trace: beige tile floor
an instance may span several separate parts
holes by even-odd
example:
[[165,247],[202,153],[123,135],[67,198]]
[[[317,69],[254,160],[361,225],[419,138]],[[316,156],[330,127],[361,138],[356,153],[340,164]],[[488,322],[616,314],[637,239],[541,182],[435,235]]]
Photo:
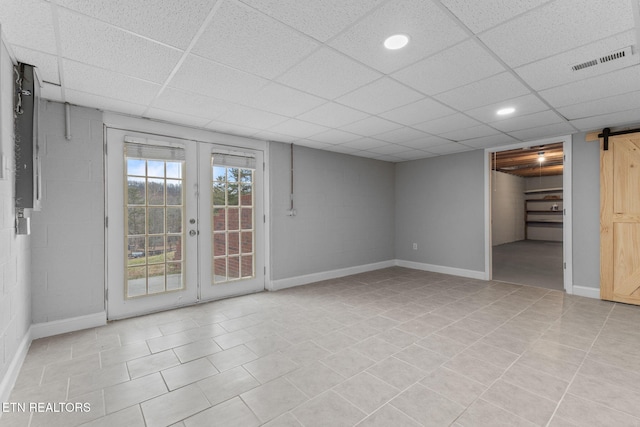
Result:
[[401,268],[390,268],[277,292],[266,292],[110,323],[104,327],[33,341],[10,402],[77,402],[90,404],[90,412],[64,413],[5,413],[0,420],[2,426],[242,426],[453,426],[640,426],[640,308],[568,295],[547,289],[474,280]]

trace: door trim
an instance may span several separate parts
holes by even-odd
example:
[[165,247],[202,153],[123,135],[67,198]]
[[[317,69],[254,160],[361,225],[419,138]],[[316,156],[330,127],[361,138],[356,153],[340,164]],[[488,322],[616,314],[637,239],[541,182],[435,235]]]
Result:
[[[265,217],[264,238],[264,290],[273,290],[271,279],[272,264],[269,248],[271,247],[270,238],[270,178],[269,167],[270,161],[268,141],[232,135],[201,129],[192,128],[153,120],[133,117],[105,111],[103,115],[103,143],[106,151],[106,137],[107,129],[114,129],[172,138],[183,139],[215,144],[225,146],[259,151],[263,152],[264,171],[263,180],[263,208]],[[107,320],[111,319],[108,312],[107,296],[109,277],[107,266],[108,258],[108,238],[105,227],[105,264],[104,277],[105,311],[107,311]],[[103,156],[105,164],[104,173],[104,187],[105,221],[108,210],[107,192],[109,183],[109,178],[106,166],[107,156]]]
[[563,173],[563,206],[566,211],[563,220],[563,258],[566,265],[563,276],[564,288],[567,294],[574,294],[573,283],[572,216],[572,174],[571,170],[572,162],[571,146],[572,140],[571,134],[555,138],[549,138],[490,148],[484,149],[484,198],[485,228],[484,232],[485,244],[485,280],[492,280],[493,275],[492,268],[492,247],[491,224],[491,176],[490,155],[496,152],[511,150],[530,146],[561,142],[563,143],[563,152],[565,157]]

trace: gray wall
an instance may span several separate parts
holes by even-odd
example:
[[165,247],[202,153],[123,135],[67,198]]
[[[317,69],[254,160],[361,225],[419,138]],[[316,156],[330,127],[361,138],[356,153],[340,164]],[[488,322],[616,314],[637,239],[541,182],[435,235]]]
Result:
[[[483,149],[474,151],[396,164],[396,258],[409,261],[484,272],[484,164],[485,158]],[[418,244],[418,250],[411,249],[413,242]]]
[[600,254],[599,247],[600,228],[599,221],[600,204],[599,159],[599,142],[585,142],[586,133],[572,135],[572,201],[573,265],[573,285],[600,288],[599,273]]
[[525,179],[525,190],[530,190],[552,188],[563,188],[563,175],[555,175],[553,176],[529,177]]
[[394,247],[394,164],[385,162],[296,146],[294,148],[294,193],[297,217],[286,216],[290,203],[290,144],[273,143],[269,144],[271,211],[271,252],[272,276],[274,280],[368,264],[394,259],[395,252]]
[[42,154],[43,190],[42,211],[34,213],[32,220],[33,323],[39,323],[96,313],[104,311],[104,205],[102,113],[97,110],[77,107],[71,107],[71,141],[65,139],[65,124],[64,107],[61,103],[43,102],[44,106],[41,123],[41,129],[44,139]]
[[521,177],[497,171],[492,171],[491,186],[491,209],[492,245],[495,246],[507,243],[524,240],[524,199],[525,179]]
[[[15,181],[11,170],[5,170],[6,179],[0,180],[0,383],[5,378],[10,364],[16,355],[20,344],[26,335],[31,322],[30,271],[31,250],[30,249],[30,236],[16,236],[15,231],[14,192]],[[11,60],[4,44],[0,41],[0,153],[6,157],[9,169],[14,169],[13,122],[13,70]]]

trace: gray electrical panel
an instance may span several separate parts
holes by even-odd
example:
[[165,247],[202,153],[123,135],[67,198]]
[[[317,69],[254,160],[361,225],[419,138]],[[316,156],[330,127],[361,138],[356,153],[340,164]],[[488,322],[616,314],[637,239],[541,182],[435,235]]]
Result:
[[38,128],[39,114],[40,85],[35,67],[27,64],[19,63],[15,68],[16,78],[14,97],[15,133],[15,208],[20,209],[29,209],[40,210],[41,193],[39,144],[38,140],[39,136]]

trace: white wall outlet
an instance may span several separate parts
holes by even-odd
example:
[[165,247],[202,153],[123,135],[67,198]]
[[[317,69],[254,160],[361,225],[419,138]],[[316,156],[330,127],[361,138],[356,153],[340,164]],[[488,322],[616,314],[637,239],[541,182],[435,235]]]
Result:
[[418,245],[417,243],[413,243],[412,248],[414,249],[412,250],[416,250],[418,249]]

